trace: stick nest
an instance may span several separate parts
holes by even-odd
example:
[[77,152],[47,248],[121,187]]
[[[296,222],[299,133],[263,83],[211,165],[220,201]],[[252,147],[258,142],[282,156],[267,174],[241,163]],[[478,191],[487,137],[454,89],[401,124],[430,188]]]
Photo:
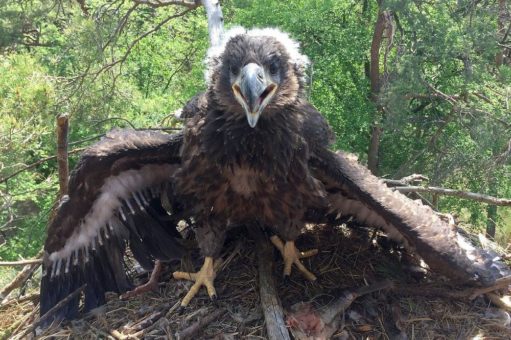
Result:
[[[338,339],[427,339],[508,338],[511,333],[509,313],[491,306],[482,296],[473,300],[448,298],[448,292],[456,292],[459,288],[449,286],[448,281],[420,267],[419,260],[401,249],[385,236],[359,226],[355,228],[318,226],[310,226],[296,243],[300,250],[319,248],[319,254],[303,261],[319,278],[313,283],[304,280],[295,268],[292,273],[290,283],[282,280],[282,259],[275,248],[274,255],[274,275],[277,291],[285,311],[290,311],[297,302],[309,302],[319,310],[342,294],[381,280],[392,280],[395,284],[394,289],[374,293],[360,297],[341,316],[340,327],[333,336]],[[115,293],[108,296],[108,303],[77,320],[56,325],[39,334],[37,338],[128,339],[177,338],[192,327],[199,326],[193,338],[236,339],[265,339],[266,333],[259,297],[256,243],[248,237],[244,228],[237,228],[226,242],[223,266],[215,281],[219,300],[216,306],[212,304],[204,288],[181,314],[176,311],[180,301],[192,283],[170,279],[173,270],[195,270],[200,267],[202,260],[197,250],[193,249],[180,263],[168,264],[160,280],[159,290],[121,301]],[[31,297],[12,300],[0,307],[0,338],[16,338],[38,318],[38,296],[35,292]],[[207,325],[199,325],[198,321],[215,312],[218,317]],[[136,283],[143,283],[148,277],[143,274]],[[436,295],[439,289],[447,293],[443,296]]]

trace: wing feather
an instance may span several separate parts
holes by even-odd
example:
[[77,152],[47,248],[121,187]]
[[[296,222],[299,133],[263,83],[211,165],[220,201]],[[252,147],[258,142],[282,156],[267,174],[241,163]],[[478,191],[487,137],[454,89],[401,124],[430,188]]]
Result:
[[[175,227],[181,216],[168,214],[162,205],[162,195],[172,203],[173,194],[170,180],[180,161],[179,155],[182,143],[182,134],[170,135],[153,131],[115,130],[85,151],[70,178],[69,195],[64,197],[49,224],[43,263],[43,275],[41,283],[41,315],[76,289],[86,283],[83,310],[87,311],[104,303],[104,293],[108,291],[122,292],[132,287],[124,266],[124,255],[128,244],[136,259],[145,267],[151,267],[154,259],[169,260],[180,258],[183,249],[178,239],[180,236]],[[60,310],[55,318],[72,318],[77,316],[79,299],[77,297]]]
[[366,222],[370,225],[381,228],[391,236],[422,257],[431,268],[452,279],[465,283],[470,283],[484,285],[492,285],[498,278],[510,275],[511,271],[496,257],[483,250],[473,246],[449,224],[444,221],[430,208],[410,199],[398,192],[391,190],[379,179],[370,173],[368,169],[359,164],[356,160],[344,153],[334,153],[324,148],[315,148],[310,164],[314,175],[323,182],[329,192],[330,208],[329,213],[335,216],[342,215],[350,215],[361,221]]

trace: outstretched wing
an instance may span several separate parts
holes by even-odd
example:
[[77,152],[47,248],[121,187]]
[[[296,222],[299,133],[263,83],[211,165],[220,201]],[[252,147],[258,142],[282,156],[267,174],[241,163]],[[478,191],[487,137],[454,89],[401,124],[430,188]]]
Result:
[[318,222],[326,216],[352,216],[359,221],[370,226],[383,229],[392,238],[402,243],[410,250],[418,254],[433,269],[454,280],[490,285],[498,278],[511,274],[509,268],[497,257],[473,246],[451,226],[440,218],[431,208],[388,188],[385,183],[376,177],[366,168],[358,163],[356,159],[345,153],[333,153],[326,148],[333,142],[332,133],[326,121],[312,105],[303,102],[299,108],[305,115],[302,132],[309,146],[311,170],[315,178],[323,182],[327,190],[330,206],[328,211],[309,210],[306,217],[312,222]]
[[[175,214],[170,214],[166,211],[171,208],[173,195],[170,180],[180,161],[179,154],[182,143],[182,134],[170,135],[153,131],[115,130],[84,152],[70,178],[68,195],[63,197],[48,228],[48,235],[44,246],[43,275],[41,283],[41,315],[75,290],[85,284],[84,310],[87,311],[104,303],[104,295],[106,291],[123,292],[130,288],[131,284],[126,274],[123,258],[127,245],[137,261],[144,267],[151,267],[154,259],[169,260],[180,258],[183,249],[178,240],[180,236],[175,227],[181,218],[174,204]],[[74,318],[78,315],[79,296],[58,311],[56,318]]]
[[343,153],[334,153],[324,148],[314,148],[310,162],[314,176],[323,182],[329,194],[330,210],[326,213],[352,216],[359,221],[369,226],[381,228],[394,239],[403,243],[405,247],[419,255],[434,270],[460,283],[468,283],[484,285],[491,285],[498,278],[510,275],[510,270],[505,264],[501,263],[497,257],[473,246],[451,226],[436,215],[431,208],[408,198],[402,194],[387,187],[385,183],[370,173],[368,169],[361,165],[352,157]]

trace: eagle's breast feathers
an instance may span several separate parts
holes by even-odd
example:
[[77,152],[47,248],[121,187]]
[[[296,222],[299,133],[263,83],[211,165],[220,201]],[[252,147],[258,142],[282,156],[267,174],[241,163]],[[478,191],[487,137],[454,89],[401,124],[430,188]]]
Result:
[[200,215],[214,216],[220,220],[240,223],[252,220],[259,220],[266,224],[284,228],[292,225],[299,230],[304,212],[311,205],[324,206],[326,193],[321,182],[313,178],[308,167],[309,154],[308,145],[300,133],[303,113],[293,108],[284,108],[282,114],[275,114],[268,118],[263,117],[255,129],[250,128],[243,117],[234,120],[228,112],[208,111],[203,115],[194,117],[187,125],[185,136],[185,144],[182,151],[182,166],[175,176],[179,192],[194,202],[193,207]]

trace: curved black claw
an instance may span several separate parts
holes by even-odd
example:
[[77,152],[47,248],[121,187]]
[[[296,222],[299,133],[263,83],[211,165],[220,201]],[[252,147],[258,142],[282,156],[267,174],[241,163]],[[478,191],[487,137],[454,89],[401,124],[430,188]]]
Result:
[[217,295],[212,295],[210,298],[212,303],[215,307],[219,307]]
[[186,306],[180,306],[176,309],[176,313],[179,315],[182,315],[186,309]]
[[283,278],[283,283],[285,284],[289,284],[291,282],[290,277],[290,275],[284,275]]

